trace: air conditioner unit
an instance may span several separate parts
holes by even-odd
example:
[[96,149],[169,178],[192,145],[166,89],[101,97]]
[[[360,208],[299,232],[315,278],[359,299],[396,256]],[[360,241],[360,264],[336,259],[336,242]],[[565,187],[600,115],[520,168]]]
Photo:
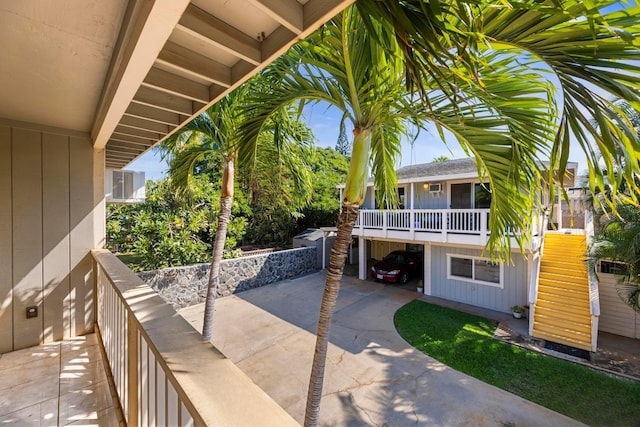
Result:
[[442,190],[442,184],[440,183],[432,183],[428,185],[428,191],[431,193],[440,193]]
[[106,202],[111,203],[125,203],[129,204],[138,203],[143,203],[145,200],[145,176],[144,172],[140,172],[124,170],[106,169],[105,174],[105,192]]

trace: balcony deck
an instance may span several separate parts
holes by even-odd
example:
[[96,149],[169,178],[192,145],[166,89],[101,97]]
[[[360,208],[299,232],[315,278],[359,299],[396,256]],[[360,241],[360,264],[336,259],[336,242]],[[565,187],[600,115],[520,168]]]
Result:
[[62,341],[29,348],[0,355],[0,393],[3,397],[0,401],[0,425],[57,426],[75,425],[90,426],[118,426],[123,416],[114,407],[100,350],[95,334],[91,334]]
[[[362,209],[359,213],[358,219],[352,232],[354,236],[412,241],[452,243],[453,244],[486,245],[490,233],[489,226],[489,209],[417,209],[395,210],[376,210]],[[518,247],[517,242],[512,238],[512,247]]]

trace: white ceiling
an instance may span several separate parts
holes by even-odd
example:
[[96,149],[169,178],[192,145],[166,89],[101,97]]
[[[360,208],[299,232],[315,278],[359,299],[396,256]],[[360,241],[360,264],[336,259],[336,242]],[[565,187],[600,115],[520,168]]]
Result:
[[0,118],[14,120],[90,133],[96,148],[106,147],[106,166],[119,168],[129,163],[163,138],[169,135],[268,64],[294,43],[307,35],[355,0],[190,0],[20,0],[0,0]]
[[0,117],[87,132],[91,128],[126,5],[126,0],[24,1],[2,0],[0,4],[0,86]]

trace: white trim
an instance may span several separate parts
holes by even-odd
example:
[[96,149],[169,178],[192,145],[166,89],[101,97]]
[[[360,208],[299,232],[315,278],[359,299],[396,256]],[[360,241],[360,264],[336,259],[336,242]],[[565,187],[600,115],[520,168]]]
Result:
[[502,263],[497,264],[500,270],[499,279],[499,283],[488,282],[474,279],[475,278],[468,278],[457,276],[453,276],[451,273],[451,258],[466,259],[470,259],[474,260],[472,264],[472,276],[475,277],[475,260],[489,261],[491,259],[475,256],[471,256],[462,254],[450,253],[446,253],[447,271],[447,279],[450,280],[462,281],[471,283],[484,285],[504,289],[504,267]]

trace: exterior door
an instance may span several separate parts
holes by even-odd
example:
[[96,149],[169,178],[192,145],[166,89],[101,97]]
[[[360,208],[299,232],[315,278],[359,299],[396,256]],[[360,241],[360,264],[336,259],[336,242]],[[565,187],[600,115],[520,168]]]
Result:
[[471,200],[471,195],[472,185],[469,183],[462,184],[451,184],[451,198],[450,209],[472,209]]

